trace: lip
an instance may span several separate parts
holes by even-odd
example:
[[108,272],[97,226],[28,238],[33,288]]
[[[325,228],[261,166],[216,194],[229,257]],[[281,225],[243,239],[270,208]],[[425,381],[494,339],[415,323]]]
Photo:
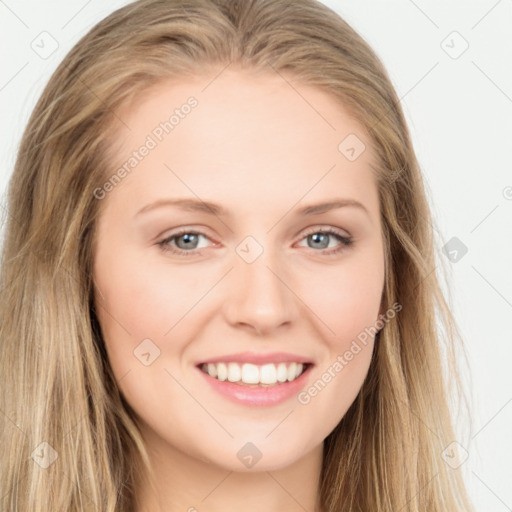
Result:
[[226,362],[233,362],[241,364],[246,363],[250,363],[260,365],[271,363],[277,364],[283,362],[289,362],[306,363],[313,364],[312,360],[302,356],[293,353],[277,352],[265,354],[247,351],[242,353],[229,354],[218,357],[211,358],[198,362],[196,366],[200,367],[202,364]]
[[[297,395],[306,385],[314,365],[310,363],[298,378],[290,382],[281,383],[274,386],[262,387],[255,386],[253,387],[245,386],[227,381],[219,381],[201,370],[200,366],[196,366],[196,369],[212,389],[224,397],[237,404],[252,407],[268,407],[282,403]],[[225,356],[218,360],[220,362],[226,361]],[[291,359],[285,359],[277,362],[283,362],[288,361]],[[269,360],[267,355],[265,362],[274,362]],[[218,362],[217,359],[208,361],[210,362]],[[232,359],[229,361],[238,362]],[[244,361],[249,362],[246,358]]]

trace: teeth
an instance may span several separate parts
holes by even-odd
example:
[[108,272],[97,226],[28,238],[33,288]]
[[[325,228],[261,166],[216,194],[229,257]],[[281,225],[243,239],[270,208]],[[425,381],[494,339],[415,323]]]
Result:
[[241,379],[243,383],[250,384],[260,384],[260,371],[257,365],[247,363],[242,366],[241,373]]
[[277,381],[277,370],[275,364],[265,364],[260,369],[260,382],[263,384],[275,384]]
[[240,364],[232,362],[214,363],[203,364],[201,369],[211,377],[221,381],[227,381],[235,383],[251,385],[275,385],[279,383],[290,382],[294,380],[302,374],[304,369],[304,364],[295,362],[274,364],[271,363],[259,366],[249,363]]
[[225,381],[227,378],[228,373],[226,365],[224,363],[220,363],[217,365],[217,379],[221,381]]
[[296,375],[296,363],[291,363],[288,367],[288,376],[287,374],[288,381],[293,381]]
[[210,376],[216,378],[217,376],[217,369],[216,365],[210,363],[210,364],[207,365],[207,370]]
[[277,380],[282,383],[287,381],[288,375],[287,367],[285,363],[280,363],[277,368]]
[[232,382],[236,382],[240,380],[241,378],[241,370],[239,365],[235,363],[229,363],[228,365],[227,376],[229,381]]

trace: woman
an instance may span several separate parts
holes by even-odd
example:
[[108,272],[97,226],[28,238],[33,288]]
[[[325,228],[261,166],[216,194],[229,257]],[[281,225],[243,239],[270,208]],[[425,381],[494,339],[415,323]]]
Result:
[[[331,10],[316,1],[140,0],[118,10],[97,25],[67,55],[42,94],[23,137],[9,191],[9,216],[3,253],[1,312],[2,424],[1,509],[43,511],[268,510],[363,511],[472,510],[457,465],[448,463],[456,448],[441,359],[442,340],[434,314],[447,330],[447,356],[453,364],[457,329],[438,285],[430,215],[420,172],[398,98],[380,61],[358,34]],[[460,382],[454,370],[448,384]]]

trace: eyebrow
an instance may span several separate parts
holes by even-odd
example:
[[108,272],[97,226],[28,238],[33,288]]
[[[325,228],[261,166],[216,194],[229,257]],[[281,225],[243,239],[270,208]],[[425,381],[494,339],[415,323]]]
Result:
[[[166,206],[173,206],[186,211],[199,212],[215,215],[221,217],[228,217],[232,214],[222,206],[213,202],[198,200],[191,198],[179,198],[177,199],[160,199],[146,205],[137,212],[135,216]],[[300,216],[307,216],[319,214],[343,207],[350,206],[360,209],[369,215],[367,208],[361,203],[353,199],[334,199],[325,202],[303,206],[295,212]]]

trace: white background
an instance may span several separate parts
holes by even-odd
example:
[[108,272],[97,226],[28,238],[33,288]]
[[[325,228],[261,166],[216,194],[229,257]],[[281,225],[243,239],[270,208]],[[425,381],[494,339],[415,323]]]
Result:
[[[480,512],[512,510],[512,370],[512,270],[512,11],[512,0],[458,1],[395,0],[384,2],[328,0],[324,2],[346,19],[370,44],[384,62],[403,105],[417,154],[424,173],[433,212],[440,229],[441,245],[456,236],[469,251],[456,262],[445,261],[451,273],[450,287],[453,309],[463,334],[471,371],[467,376],[473,400],[471,438],[464,445],[469,455],[462,467],[472,497]],[[118,0],[106,4],[98,0],[70,1],[0,0],[0,38],[3,54],[0,70],[0,99],[1,105],[0,152],[0,215],[5,216],[5,190],[13,168],[17,148],[28,117],[50,75],[71,47],[98,21],[127,2]],[[58,42],[58,50],[43,60],[30,46],[37,44],[45,30]],[[470,46],[459,56],[465,44]]]

